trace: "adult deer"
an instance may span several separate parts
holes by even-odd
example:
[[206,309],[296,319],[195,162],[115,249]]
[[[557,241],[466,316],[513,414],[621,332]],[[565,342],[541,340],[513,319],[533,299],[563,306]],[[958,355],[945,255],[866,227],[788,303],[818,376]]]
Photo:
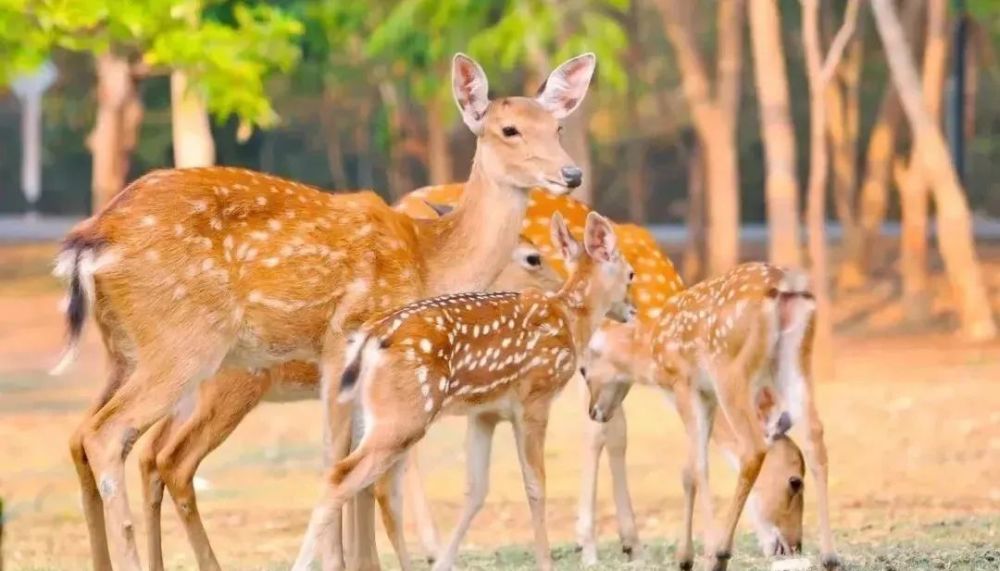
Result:
[[[821,560],[828,570],[839,566],[830,531],[827,488],[827,456],[810,373],[810,362],[813,334],[814,305],[805,273],[759,263],[741,265],[723,276],[701,283],[667,300],[653,327],[630,331],[621,330],[594,339],[590,348],[601,357],[595,361],[612,369],[588,374],[591,418],[600,422],[612,417],[624,390],[608,386],[617,379],[634,378],[672,391],[690,441],[689,452],[684,474],[684,536],[677,554],[681,569],[693,568],[692,524],[694,503],[699,488],[704,496],[708,493],[707,445],[713,430],[716,406],[720,407],[732,431],[739,474],[736,491],[727,508],[721,532],[709,554],[713,570],[727,569],[736,524],[760,472],[767,452],[794,424],[804,420],[806,431],[806,463],[815,480],[820,523]],[[777,553],[797,546],[787,538],[774,537]],[[706,519],[712,517],[710,504],[702,503]]]
[[[551,402],[576,371],[590,337],[607,315],[625,318],[633,311],[627,303],[627,289],[634,273],[618,252],[612,227],[600,214],[589,214],[582,248],[571,236],[559,216],[552,218],[553,238],[572,267],[569,279],[557,293],[528,290],[518,293],[461,294],[425,300],[404,307],[363,327],[348,349],[348,363],[340,387],[342,399],[360,398],[364,419],[364,434],[357,448],[333,468],[327,495],[310,522],[310,536],[337,522],[336,509],[359,490],[377,482],[378,487],[392,488],[402,455],[423,436],[431,423],[443,413],[469,416],[467,469],[470,490],[461,520],[434,569],[450,569],[462,537],[485,499],[493,426],[504,417],[512,421],[534,528],[536,561],[543,570],[551,568],[544,510],[544,439]],[[406,553],[399,522],[400,502],[389,501],[384,519],[396,523],[388,529],[397,553]],[[307,569],[309,549],[304,549],[294,568]],[[407,568],[404,555],[400,563]]]
[[[188,507],[180,513],[198,561],[212,562],[215,558],[197,508],[194,476],[201,462],[228,437],[245,416],[261,402],[286,402],[319,398],[320,376],[318,367],[311,362],[293,361],[278,366],[251,372],[241,369],[224,370],[200,386],[196,398],[174,409],[169,417],[158,422],[138,444],[139,467],[142,473],[149,565],[154,570],[163,569],[161,510],[165,482],[169,482],[175,504]],[[548,265],[542,263],[541,254],[533,245],[521,238],[509,261],[489,289],[497,291],[519,291],[532,286],[553,291],[563,282]],[[429,554],[437,554],[437,538],[426,497],[418,492],[412,502],[422,539]],[[441,214],[422,200],[401,200],[393,209],[415,218],[436,218]],[[416,461],[412,460],[412,469],[407,472],[410,487],[415,485],[411,475],[417,474]],[[375,546],[365,546],[365,551],[372,551]],[[420,188],[406,197],[423,192]],[[460,192],[464,185],[456,184]]]
[[[132,183],[100,213],[77,226],[68,234],[56,271],[70,280],[68,309],[69,343],[59,371],[72,360],[88,307],[92,304],[113,371],[70,443],[80,483],[95,569],[111,569],[112,559],[118,569],[140,569],[122,465],[136,439],[221,368],[263,369],[294,360],[319,360],[327,379],[340,379],[346,335],[373,316],[425,296],[485,289],[506,265],[517,242],[528,189],[538,187],[561,194],[580,184],[582,174],[558,142],[558,121],[573,111],[585,96],[597,60],[590,53],[567,61],[552,73],[537,97],[488,100],[488,81],[479,64],[460,54],[453,61],[453,92],[465,123],[477,135],[477,150],[461,205],[452,214],[433,221],[417,222],[392,210],[374,194],[330,195],[305,185],[242,169],[218,168],[156,171]],[[336,459],[347,452],[351,415],[330,400],[324,408],[329,455]],[[343,565],[338,519],[323,543],[328,566]],[[218,568],[214,557],[198,560],[203,568]],[[192,507],[180,504],[181,517]]]

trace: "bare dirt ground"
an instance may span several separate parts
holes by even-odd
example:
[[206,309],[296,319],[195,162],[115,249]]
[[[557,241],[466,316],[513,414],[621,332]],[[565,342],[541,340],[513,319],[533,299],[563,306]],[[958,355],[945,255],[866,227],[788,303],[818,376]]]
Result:
[[[939,324],[916,334],[899,325],[900,305],[889,301],[895,286],[888,281],[838,301],[837,316],[842,334],[837,338],[836,377],[819,385],[819,395],[830,449],[833,520],[843,557],[856,569],[1000,569],[1000,343],[968,345],[946,331],[947,287],[936,278],[933,308]],[[0,480],[0,493],[6,502],[5,558],[8,569],[83,569],[89,567],[86,533],[66,441],[88,402],[102,384],[104,363],[96,331],[88,326],[82,357],[70,373],[58,379],[44,375],[61,348],[62,320],[57,308],[61,290],[45,275],[54,246],[0,248]],[[286,568],[296,551],[319,486],[320,416],[315,402],[262,405],[199,470],[207,485],[199,504],[222,564],[233,569]],[[684,451],[680,422],[652,389],[640,388],[628,398],[630,480],[643,539],[653,543],[640,562],[622,568],[667,568],[680,521],[679,472]],[[510,431],[500,430],[494,452],[491,494],[464,547],[466,569],[531,568],[529,519]],[[571,547],[578,482],[580,413],[578,388],[569,386],[555,407],[547,450],[550,533],[561,568],[576,569],[580,562]],[[464,488],[462,449],[464,420],[446,419],[436,425],[421,447],[426,482],[441,530],[448,530],[457,518]],[[164,510],[165,550],[170,569],[191,569],[195,565],[178,521],[169,507]],[[615,528],[606,473],[602,473],[600,529],[609,546],[601,559],[616,569],[622,560],[614,548]],[[733,568],[768,568],[744,535]],[[1000,307],[1000,248],[991,248],[988,271],[995,307]],[[733,479],[731,472],[723,466],[712,472],[716,500],[727,498]],[[808,498],[806,552],[816,553],[815,512],[811,494]],[[130,461],[130,489],[134,516],[141,521],[137,467]],[[380,548],[387,553],[388,543],[380,536]]]

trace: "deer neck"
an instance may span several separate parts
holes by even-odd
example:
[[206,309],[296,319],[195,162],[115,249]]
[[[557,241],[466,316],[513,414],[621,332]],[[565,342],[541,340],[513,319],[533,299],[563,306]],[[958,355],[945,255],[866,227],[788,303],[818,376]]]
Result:
[[610,308],[610,304],[593,303],[594,300],[588,300],[587,283],[577,275],[573,275],[556,295],[561,304],[565,307],[577,355],[582,355],[591,338],[603,322],[605,315]]
[[426,267],[426,294],[430,296],[461,292],[486,290],[510,261],[512,253],[518,242],[527,201],[527,193],[515,188],[502,186],[484,173],[478,152],[458,206],[452,212],[427,224],[421,234],[421,251]]

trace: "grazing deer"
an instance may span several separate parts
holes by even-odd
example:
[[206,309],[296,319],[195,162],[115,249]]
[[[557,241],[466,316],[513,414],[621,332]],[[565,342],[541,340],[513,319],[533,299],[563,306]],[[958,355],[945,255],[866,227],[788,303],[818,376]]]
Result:
[[[582,248],[572,237],[559,216],[552,218],[553,239],[573,268],[570,277],[557,293],[530,289],[519,293],[465,294],[435,298],[408,305],[365,326],[348,348],[348,362],[340,387],[342,399],[360,399],[365,430],[357,449],[334,467],[325,500],[315,509],[310,525],[310,536],[335,522],[337,508],[358,491],[376,482],[378,487],[391,488],[403,454],[424,435],[430,424],[443,413],[469,416],[467,448],[468,489],[465,509],[447,547],[435,564],[435,569],[451,569],[460,542],[486,495],[492,429],[500,419],[512,420],[534,529],[536,560],[541,569],[552,568],[544,517],[544,439],[551,402],[576,371],[585,346],[606,315],[625,319],[633,310],[627,303],[627,289],[633,273],[618,251],[611,223],[596,213],[589,214]],[[399,501],[390,501],[382,517],[397,524],[388,532],[397,553],[406,550],[399,525]],[[308,561],[299,560],[294,569],[305,569]]]
[[[208,563],[215,559],[197,507],[194,477],[202,461],[229,436],[247,414],[261,402],[287,402],[320,398],[320,373],[315,363],[292,361],[275,367],[253,371],[230,369],[222,371],[199,387],[196,400],[192,398],[182,406],[175,407],[170,416],[157,423],[138,444],[139,464],[142,476],[149,565],[154,571],[163,569],[161,510],[165,482],[169,482],[175,503],[188,507],[181,514],[198,561]],[[548,265],[542,263],[541,253],[529,242],[521,238],[509,261],[489,289],[497,291],[519,291],[532,286],[554,291],[563,281]],[[425,549],[433,556],[437,551],[437,537],[425,495],[417,492],[411,502]],[[436,218],[443,214],[420,200],[408,200],[404,198],[393,208],[413,218]],[[407,471],[408,486],[420,485],[413,477],[419,471],[411,454],[413,468]],[[455,184],[457,191],[451,204],[457,204],[463,185]],[[425,192],[420,188],[405,197]]]
[[[117,569],[140,569],[123,473],[124,460],[137,438],[221,369],[263,369],[294,360],[319,361],[326,379],[340,379],[346,335],[372,317],[419,298],[488,287],[506,265],[516,244],[529,188],[541,187],[552,193],[566,193],[581,183],[582,174],[558,142],[558,121],[576,109],[586,93],[597,61],[591,53],[569,60],[554,71],[537,97],[488,100],[488,80],[478,63],[460,54],[453,61],[453,91],[464,121],[477,136],[477,150],[461,204],[450,215],[422,223],[392,210],[373,193],[330,195],[312,187],[243,169],[209,168],[154,171],[131,184],[103,210],[69,232],[56,269],[69,280],[69,342],[58,372],[72,360],[88,307],[92,307],[111,361],[112,375],[70,441],[80,483],[95,569],[111,569],[110,539]],[[347,453],[351,416],[330,398],[324,408],[326,452],[335,459]],[[329,566],[343,566],[339,519],[322,542]],[[209,549],[199,561],[203,568],[219,567]],[[187,525],[194,521],[184,517],[193,507],[182,503],[177,507]]]
[[[710,552],[713,570],[727,569],[736,524],[760,472],[769,447],[781,439],[793,424],[804,421],[806,432],[806,463],[816,482],[816,493],[819,509],[822,564],[829,569],[839,567],[829,526],[827,486],[827,456],[810,373],[810,363],[814,326],[814,304],[806,275],[797,270],[784,270],[764,263],[743,264],[722,276],[701,283],[667,300],[653,327],[595,337],[590,349],[599,355],[591,366],[608,366],[609,370],[588,372],[591,419],[605,421],[613,416],[624,389],[613,386],[615,379],[634,378],[671,390],[689,437],[689,452],[684,474],[684,536],[677,555],[681,569],[693,568],[692,522],[694,501],[698,490],[708,495],[707,445],[713,430],[716,406],[720,406],[731,431],[739,474],[736,491],[726,512],[721,533]],[[772,536],[775,552],[789,551],[798,546],[794,538]],[[763,498],[751,503],[757,517],[768,517]],[[705,518],[712,518],[710,505],[702,500]],[[787,485],[799,492],[802,482],[790,480]]]
[[[749,500],[751,520],[764,554],[781,554],[792,551],[800,544],[803,512],[802,478],[804,467],[801,452],[791,439],[782,438],[771,448]],[[606,423],[595,422],[585,417],[584,457],[577,526],[577,536],[585,565],[596,565],[597,555],[594,516],[598,463],[603,448],[608,450],[619,531],[623,550],[631,559],[639,546],[631,500],[627,485],[625,455],[627,441],[624,409],[618,409]],[[635,268],[636,276],[630,292],[638,311],[638,328],[653,327],[666,299],[681,291],[683,284],[670,260],[663,254],[653,236],[644,228],[630,224],[615,224],[615,230],[623,256]],[[551,197],[536,190],[530,194],[521,238],[537,244],[543,255],[540,263],[562,272],[566,271],[549,243],[547,228],[552,215],[558,211],[579,235],[589,209],[569,196]],[[407,483],[404,503],[413,506],[417,516],[417,526],[427,553],[433,554],[437,536],[412,452],[406,473]],[[403,197],[400,201],[413,216],[442,211],[461,197],[461,185],[441,185],[422,188]],[[603,371],[609,371],[615,382],[602,397],[622,400],[635,377],[612,370],[597,355],[587,371],[593,382],[612,381],[601,376]],[[727,423],[719,419],[713,437],[727,452],[735,449],[735,441]],[[632,330],[606,321],[598,335],[611,339],[611,332]],[[629,355],[633,348],[627,343],[618,343],[615,350],[621,355]],[[702,494],[704,513],[713,514],[709,494]]]

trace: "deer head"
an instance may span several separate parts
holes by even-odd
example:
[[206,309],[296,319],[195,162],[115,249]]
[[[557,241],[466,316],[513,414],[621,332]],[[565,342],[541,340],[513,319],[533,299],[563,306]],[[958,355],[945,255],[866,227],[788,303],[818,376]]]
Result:
[[507,97],[491,101],[488,96],[488,79],[479,64],[464,54],[457,54],[453,61],[453,94],[465,123],[477,137],[476,162],[485,178],[527,193],[531,188],[541,187],[554,194],[566,194],[581,184],[583,173],[562,147],[559,139],[560,121],[577,109],[585,96],[596,66],[596,55],[589,53],[568,60],[551,73],[534,97]]

